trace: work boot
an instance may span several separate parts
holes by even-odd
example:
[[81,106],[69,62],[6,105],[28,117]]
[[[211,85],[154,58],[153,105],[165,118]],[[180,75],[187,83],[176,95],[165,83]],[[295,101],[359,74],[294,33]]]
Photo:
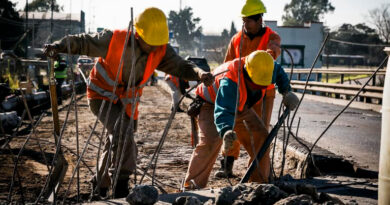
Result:
[[130,180],[127,179],[125,180],[119,180],[118,179],[117,184],[115,189],[114,198],[122,198],[127,197],[127,196],[129,193],[128,181]]
[[[231,156],[229,156],[225,157],[220,161],[221,163],[221,168],[220,170],[216,172],[214,176],[217,178],[223,178],[232,177],[234,176],[232,171],[235,158]],[[225,163],[226,160],[226,165]]]
[[91,199],[94,200],[99,200],[106,199],[108,196],[108,188],[104,188],[100,187],[97,191],[98,192],[93,193],[93,192],[96,188],[97,184],[96,185],[96,180],[94,179],[92,179],[91,185],[92,183]]

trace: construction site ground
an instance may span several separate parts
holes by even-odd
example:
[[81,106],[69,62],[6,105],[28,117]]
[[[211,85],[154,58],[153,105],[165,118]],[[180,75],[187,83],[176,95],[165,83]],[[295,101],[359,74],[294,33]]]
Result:
[[[52,118],[50,114],[44,116],[41,123],[36,127],[36,135],[29,140],[19,160],[17,172],[19,176],[15,175],[15,181],[12,193],[12,202],[34,202],[39,194],[45,182],[48,171],[45,161],[40,152],[39,146],[44,150],[46,159],[50,162],[55,152]],[[138,158],[137,163],[139,172],[136,176],[138,184],[143,169],[147,167],[161,137],[171,112],[170,105],[170,94],[161,86],[146,86],[139,107],[140,112],[137,131],[135,139],[138,147]],[[169,193],[178,193],[187,168],[192,151],[190,135],[190,118],[184,113],[177,113],[173,122],[162,150],[155,171],[156,183]],[[316,185],[319,192],[326,192],[336,196],[346,202],[353,200],[360,204],[377,204],[377,178],[373,177],[359,178],[348,173],[340,173],[338,174],[327,174],[302,181],[302,183],[310,183]],[[13,159],[19,152],[31,131],[25,123],[25,129],[19,131],[18,135],[10,141],[10,149],[1,150],[0,157],[0,202],[6,202],[9,192],[15,164]],[[93,174],[96,164],[96,159],[102,127],[100,122],[92,137],[91,142],[86,151],[80,169],[80,202],[87,202],[91,191],[91,187],[89,181]],[[74,113],[72,107],[62,141],[62,150],[69,165],[65,178],[58,195],[58,200],[62,200],[69,183],[72,173],[77,161],[76,132]],[[79,153],[82,151],[96,118],[89,110],[86,96],[78,95],[78,121]],[[234,173],[238,176],[230,179],[233,185],[238,183],[246,171],[248,156],[246,152],[242,150],[239,158],[234,165]],[[219,163],[216,163],[210,177],[207,193],[211,193],[210,189],[214,190],[230,185],[226,179],[217,179],[213,177],[215,171],[219,169]],[[286,172],[296,177],[297,165],[302,158],[302,153],[288,153],[287,158],[294,158],[295,162],[286,162]],[[76,202],[77,192],[77,183],[74,179],[67,200],[72,203]],[[280,172],[280,146],[276,146],[275,165],[276,173]],[[60,108],[60,119],[62,123],[65,118],[69,102],[69,98]],[[182,105],[183,109],[189,105],[190,101],[186,99]],[[151,179],[147,177],[142,184],[151,184]],[[124,199],[115,201],[121,203],[126,203]],[[297,147],[292,151],[299,152]],[[151,168],[148,174],[152,174]],[[130,185],[134,185],[134,179]]]

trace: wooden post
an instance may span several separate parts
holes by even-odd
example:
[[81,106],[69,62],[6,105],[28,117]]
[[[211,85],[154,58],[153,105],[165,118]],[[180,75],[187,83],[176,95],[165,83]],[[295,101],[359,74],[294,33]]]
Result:
[[341,74],[340,79],[340,83],[343,84],[344,82],[344,74]]
[[372,86],[375,86],[376,84],[376,74],[375,74],[372,79]]
[[326,83],[330,82],[329,81],[329,75],[330,74],[326,73]]

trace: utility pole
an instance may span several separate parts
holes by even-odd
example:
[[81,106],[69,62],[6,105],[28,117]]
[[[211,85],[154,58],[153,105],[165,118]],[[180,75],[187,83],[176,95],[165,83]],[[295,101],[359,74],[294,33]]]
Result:
[[34,22],[35,18],[33,13],[32,18],[33,16],[32,21],[32,48],[33,58],[35,55],[35,49],[34,51],[35,47],[35,40],[34,42],[35,36],[35,27]]
[[54,0],[51,0],[51,15],[50,30],[50,35],[51,33],[50,38],[50,43],[52,43],[53,35],[53,19],[54,5]]
[[[26,0],[25,13],[26,14],[25,21],[25,32],[28,32],[28,0]],[[25,47],[26,54],[26,58],[28,58],[28,35],[27,33]]]

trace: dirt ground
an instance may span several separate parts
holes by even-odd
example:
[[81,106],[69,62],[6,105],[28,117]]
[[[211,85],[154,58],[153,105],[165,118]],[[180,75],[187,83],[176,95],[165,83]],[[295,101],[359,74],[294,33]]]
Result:
[[[26,144],[26,140],[32,130],[28,128],[28,121],[23,122],[22,130],[10,143],[10,149],[2,150],[0,154],[0,202],[6,202],[10,191],[10,186],[14,170],[14,161],[21,148],[25,146],[18,161],[17,172],[21,180],[15,174],[11,202],[34,202],[44,185],[48,171],[47,163],[41,153],[39,147],[45,152],[46,160],[51,162],[55,152],[53,132],[52,116],[45,114],[36,129],[36,134],[32,136]],[[136,137],[138,149],[138,165],[137,184],[140,179],[140,172],[148,165],[161,137],[171,112],[170,107],[170,95],[157,85],[144,88],[143,96],[139,107],[140,115]],[[178,192],[185,174],[192,151],[190,133],[190,119],[186,113],[177,113],[170,129],[159,158],[155,174],[160,186],[169,193]],[[62,150],[68,163],[68,169],[62,185],[57,199],[62,200],[69,183],[73,170],[77,162],[77,149],[76,126],[73,107],[71,107],[68,122],[62,138]],[[80,201],[87,201],[91,189],[89,180],[92,176],[96,165],[96,159],[99,143],[99,138],[102,128],[100,122],[92,137],[91,142],[86,151],[80,169]],[[89,110],[86,97],[78,95],[78,123],[79,153],[82,152],[96,118]],[[247,157],[243,150],[237,167],[235,171],[239,174],[243,174],[245,170]],[[229,184],[227,180],[211,179],[208,187],[221,187]],[[66,116],[69,98],[60,108],[59,116],[62,125]],[[74,201],[77,195],[76,177],[72,183],[70,191],[67,197]],[[191,102],[185,99],[181,107],[185,108]],[[146,177],[142,183],[151,184],[150,178]],[[239,178],[230,179],[234,185],[239,182]],[[211,177],[220,166],[217,162]],[[152,169],[149,169],[149,174],[152,174]],[[33,118],[38,119],[39,115]],[[134,185],[134,180],[130,183]]]
[[[52,119],[52,115],[45,115],[36,128],[36,133],[26,144],[19,159],[11,196],[12,203],[34,202],[44,186],[48,172],[48,166],[40,151],[39,145],[45,153],[46,160],[51,162],[55,152]],[[138,130],[135,137],[138,149],[137,172],[136,183],[132,175],[131,187],[140,181],[142,170],[146,168],[149,163],[162,135],[170,115],[170,94],[158,86],[149,86],[144,88],[143,94],[139,108],[140,112],[138,123]],[[190,119],[186,113],[177,113],[168,134],[164,145],[160,154],[155,173],[157,185],[162,188],[160,192],[174,193],[179,191],[184,178],[192,151],[190,133]],[[17,136],[10,143],[10,149],[0,150],[0,203],[6,202],[9,195],[14,169],[14,161],[29,134],[28,121],[25,121]],[[62,140],[62,150],[68,163],[68,168],[57,198],[62,202],[77,161],[77,142],[74,112],[72,108]],[[90,144],[85,153],[80,169],[80,202],[88,201],[91,190],[90,180],[95,170],[100,134],[102,130],[102,126],[100,122],[92,136]],[[90,134],[96,118],[89,110],[87,100],[84,95],[78,95],[78,131],[79,153],[81,153]],[[234,170],[238,177],[229,179],[233,185],[237,184],[246,171],[248,156],[242,148],[239,159],[235,161]],[[214,172],[220,168],[219,159],[214,167],[209,180],[208,188],[216,189],[230,185],[228,180],[214,178]],[[76,203],[77,193],[77,185],[75,177],[67,197],[67,202]],[[61,125],[65,119],[70,99],[67,99],[60,108]],[[182,108],[186,109],[191,100],[185,99]],[[142,184],[151,184],[150,178],[146,177]],[[375,195],[375,189],[367,194]],[[376,202],[374,197],[369,204]],[[293,166],[287,163],[286,167]],[[152,174],[152,169],[147,173]]]

